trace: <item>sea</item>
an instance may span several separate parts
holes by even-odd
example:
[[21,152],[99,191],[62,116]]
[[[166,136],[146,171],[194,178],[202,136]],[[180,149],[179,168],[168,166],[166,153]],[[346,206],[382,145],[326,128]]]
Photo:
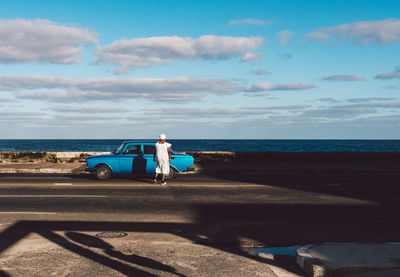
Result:
[[[294,140],[282,139],[172,139],[167,141],[172,144],[173,150],[178,152],[185,151],[254,151],[277,152],[400,152],[400,140],[334,140],[326,139],[322,140],[298,139]],[[114,151],[123,141],[136,141],[155,142],[155,140],[147,139],[0,139],[0,151]]]

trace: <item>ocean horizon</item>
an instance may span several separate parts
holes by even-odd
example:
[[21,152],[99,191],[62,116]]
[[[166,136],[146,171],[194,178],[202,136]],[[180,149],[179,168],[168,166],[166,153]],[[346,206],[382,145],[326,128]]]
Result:
[[[400,139],[298,139],[170,139],[169,141],[172,145],[173,150],[180,152],[181,151],[242,151],[251,152],[255,151],[260,152],[400,152]],[[135,141],[156,142],[156,139],[0,139],[0,151],[112,151],[118,147],[123,141]]]

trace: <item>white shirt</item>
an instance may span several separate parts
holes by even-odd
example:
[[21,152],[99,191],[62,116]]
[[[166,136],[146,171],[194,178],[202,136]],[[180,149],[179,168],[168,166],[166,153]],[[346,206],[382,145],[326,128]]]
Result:
[[162,161],[169,161],[168,148],[171,147],[171,144],[166,142],[162,143],[162,144],[158,142],[155,144],[156,150],[156,154],[157,160]]

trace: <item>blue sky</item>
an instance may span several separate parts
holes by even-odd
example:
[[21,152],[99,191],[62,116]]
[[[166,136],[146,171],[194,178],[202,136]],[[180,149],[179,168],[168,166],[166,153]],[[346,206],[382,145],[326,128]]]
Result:
[[0,138],[155,138],[163,131],[171,138],[247,138],[300,139],[304,138],[371,139],[400,139],[400,1],[70,1],[38,1],[2,1],[0,5]]

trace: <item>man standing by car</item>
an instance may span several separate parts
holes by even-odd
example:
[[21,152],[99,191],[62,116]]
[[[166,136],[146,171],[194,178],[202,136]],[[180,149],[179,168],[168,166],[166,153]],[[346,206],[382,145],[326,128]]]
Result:
[[165,134],[162,134],[159,136],[160,140],[155,145],[155,151],[153,157],[153,161],[157,161],[155,177],[154,178],[153,183],[157,183],[157,178],[160,173],[162,177],[161,184],[162,185],[166,185],[165,178],[166,175],[169,174],[170,167],[169,164],[171,160],[171,144],[166,142],[166,138],[167,139]]

